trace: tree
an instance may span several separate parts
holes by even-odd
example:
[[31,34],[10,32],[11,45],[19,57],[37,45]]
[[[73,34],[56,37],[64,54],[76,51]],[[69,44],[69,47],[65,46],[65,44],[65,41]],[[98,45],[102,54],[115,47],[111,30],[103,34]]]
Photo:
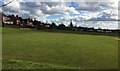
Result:
[[56,24],[53,22],[52,21],[51,27],[52,29],[56,29]]
[[16,25],[16,18],[14,14],[10,15],[9,15],[11,20],[13,21],[13,25]]
[[65,25],[63,24],[59,24],[58,28],[61,30],[65,30]]
[[70,30],[74,29],[73,28],[72,20],[70,20]]
[[35,18],[33,22],[34,28],[35,28],[39,30],[40,28],[40,24],[45,24],[40,21],[37,21]]
[[19,20],[20,20],[21,23],[20,22],[19,24],[19,28],[21,28],[21,24],[22,22],[23,25],[23,20],[20,16]]

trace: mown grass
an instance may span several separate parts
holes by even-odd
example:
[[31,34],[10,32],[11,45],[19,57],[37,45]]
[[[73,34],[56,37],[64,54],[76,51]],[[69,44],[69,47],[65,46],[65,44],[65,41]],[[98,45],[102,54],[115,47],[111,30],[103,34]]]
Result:
[[[24,67],[25,68],[29,68],[29,62],[25,62],[27,61],[30,61],[36,63],[38,63],[38,66],[39,68],[39,64],[43,63],[48,64],[45,68],[60,68],[69,68],[88,69],[114,69],[118,68],[118,41],[115,36],[105,36],[97,35],[79,34],[66,33],[48,32],[40,31],[24,29],[12,28],[3,28],[3,69],[10,68],[12,69],[17,67],[14,66],[14,64],[10,66],[8,65],[12,63],[10,63],[6,61],[6,59],[11,60],[11,59],[18,60],[22,60],[23,62],[23,64],[28,65],[28,67]],[[22,68],[23,66],[20,65],[16,68]],[[49,67],[49,64],[52,65],[55,65],[55,67],[51,66],[52,67]],[[30,67],[31,69],[37,67],[33,65],[33,67]],[[40,68],[44,69],[44,67],[40,67]]]
[[29,61],[18,60],[12,59],[4,59],[3,61],[4,67],[3,65],[3,69],[76,69],[72,67],[63,66],[57,65],[56,65],[45,63],[40,63]]

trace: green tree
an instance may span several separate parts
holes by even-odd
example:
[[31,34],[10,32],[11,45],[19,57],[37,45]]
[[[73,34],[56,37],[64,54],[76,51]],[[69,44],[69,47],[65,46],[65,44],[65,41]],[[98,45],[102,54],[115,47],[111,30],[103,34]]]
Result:
[[70,29],[71,31],[73,27],[72,20],[70,20]]

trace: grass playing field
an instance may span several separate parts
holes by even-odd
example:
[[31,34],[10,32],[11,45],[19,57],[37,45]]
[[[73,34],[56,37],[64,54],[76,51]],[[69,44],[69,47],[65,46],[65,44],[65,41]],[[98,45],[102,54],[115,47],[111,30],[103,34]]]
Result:
[[40,31],[36,30],[32,30],[15,28],[3,28],[3,68],[6,69],[12,68],[13,69],[21,69],[19,68],[30,69],[38,68],[47,69],[51,68],[54,69],[72,69],[76,68],[81,69],[116,69],[118,66],[118,42],[117,37],[113,36],[92,35],[84,34],[65,33],[49,32]]

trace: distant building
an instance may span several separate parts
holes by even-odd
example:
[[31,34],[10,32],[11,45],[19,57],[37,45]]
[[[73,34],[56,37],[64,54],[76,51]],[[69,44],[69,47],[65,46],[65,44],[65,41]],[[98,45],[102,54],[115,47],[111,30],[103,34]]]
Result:
[[33,20],[29,18],[27,19],[23,19],[17,15],[16,16],[12,15],[6,16],[8,15],[3,14],[2,16],[1,14],[2,20],[2,22],[5,24],[15,25],[21,27],[19,26],[24,27],[22,26],[26,27],[30,27],[33,26]]
[[33,22],[32,19],[28,18],[27,21],[27,25],[29,26],[33,26]]
[[2,14],[2,22],[6,24],[13,24],[13,21],[12,21],[10,16],[6,16],[5,14]]
[[19,25],[21,23],[20,18],[20,16],[19,18],[17,14],[16,19],[16,25]]

